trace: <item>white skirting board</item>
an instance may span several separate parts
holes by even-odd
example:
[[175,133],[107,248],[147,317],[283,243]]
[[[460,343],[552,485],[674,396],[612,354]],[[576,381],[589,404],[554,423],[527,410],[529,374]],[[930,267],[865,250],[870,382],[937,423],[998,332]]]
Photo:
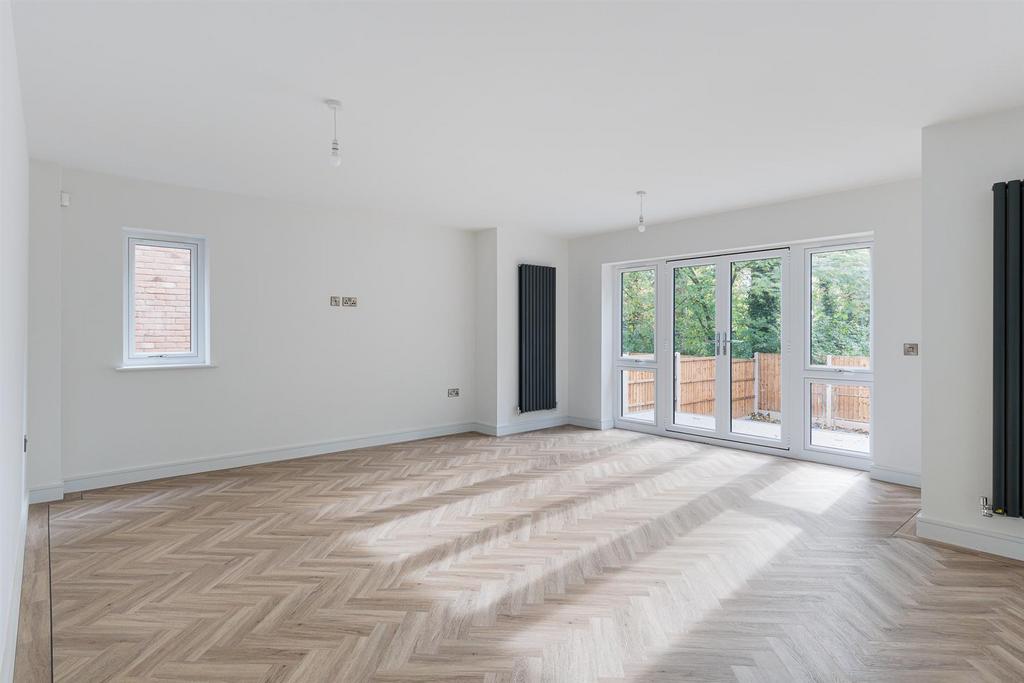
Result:
[[538,418],[526,419],[521,421],[498,426],[483,424],[477,424],[477,431],[493,436],[503,436],[560,426],[569,425],[596,430],[605,430],[613,428],[613,420],[599,421],[586,418],[560,416],[550,416]]
[[597,430],[605,430],[613,428],[614,424],[613,420],[609,419],[605,420],[597,420],[579,417],[567,417],[568,424],[585,428]]
[[64,482],[52,482],[52,483],[31,487],[28,492],[28,504],[57,501],[62,499],[64,494]]
[[934,520],[918,515],[917,524],[917,535],[923,538],[978,551],[1024,561],[1024,538],[1010,535],[999,532],[964,526],[948,522]]
[[222,455],[164,464],[121,469],[95,473],[75,475],[65,478],[62,492],[76,492],[170,477],[299,458],[396,443],[480,430],[475,422],[454,424],[401,432],[361,436],[333,441]]
[[565,425],[569,423],[568,418],[562,415],[553,415],[526,419],[517,422],[500,425],[476,424],[476,431],[492,436],[504,436]]
[[[563,415],[496,427],[479,423],[464,423],[435,428],[379,435],[275,449],[270,449],[159,465],[125,469],[71,477],[65,482],[54,482],[29,489],[29,503],[51,502],[61,500],[66,492],[75,492],[162,478],[331,453],[372,446],[383,445],[464,432],[474,431],[493,436],[503,436],[570,424]],[[589,423],[580,426],[591,428]]]
[[916,488],[920,488],[920,474],[903,470],[881,467],[873,465],[870,470],[870,475],[871,479],[912,487]]
[[[564,416],[550,416],[496,427],[477,423],[462,423],[400,432],[362,436],[333,441],[222,455],[170,463],[70,476],[62,482],[56,482],[31,488],[29,496],[31,503],[60,500],[65,493],[82,491],[177,476],[319,455],[474,431],[494,436],[502,436],[570,424],[570,420]],[[586,428],[590,424],[580,424]]]
[[[557,415],[531,419],[499,426],[476,423],[461,423],[401,432],[361,436],[333,441],[222,455],[170,463],[71,476],[62,482],[54,482],[34,487],[29,492],[28,503],[59,501],[65,493],[82,491],[177,476],[299,458],[474,431],[494,436],[503,436],[560,426],[568,424],[590,429],[610,429],[614,425],[595,420]],[[871,471],[872,478],[910,486],[919,486],[919,478],[916,474],[874,467]],[[826,457],[826,464],[851,467],[851,463],[829,461]],[[853,468],[860,469],[859,463],[854,463]]]

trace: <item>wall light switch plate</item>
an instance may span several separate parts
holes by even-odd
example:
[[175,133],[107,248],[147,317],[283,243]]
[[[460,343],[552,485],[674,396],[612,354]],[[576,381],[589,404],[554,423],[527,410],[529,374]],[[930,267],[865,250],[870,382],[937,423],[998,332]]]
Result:
[[342,297],[342,301],[341,305],[345,307],[354,307],[358,306],[356,297]]
[[919,356],[919,345],[916,343],[904,343],[903,348],[903,352],[905,356]]
[[460,388],[448,388],[448,398],[456,398],[460,397]]
[[330,296],[330,306],[335,307],[341,306],[341,297],[337,296]]

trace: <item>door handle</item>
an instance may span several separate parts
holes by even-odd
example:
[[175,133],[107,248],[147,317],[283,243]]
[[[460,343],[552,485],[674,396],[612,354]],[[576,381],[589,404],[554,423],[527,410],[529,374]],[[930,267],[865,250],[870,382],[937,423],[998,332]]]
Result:
[[679,361],[681,354],[678,352],[674,352],[673,357],[674,360],[673,365],[672,380],[673,392],[673,401],[672,405],[674,406],[678,405],[679,393],[679,379],[678,375],[679,369]]
[[720,355],[721,351],[721,333],[716,331],[714,339],[706,339],[707,342],[713,342],[715,345],[715,356]]

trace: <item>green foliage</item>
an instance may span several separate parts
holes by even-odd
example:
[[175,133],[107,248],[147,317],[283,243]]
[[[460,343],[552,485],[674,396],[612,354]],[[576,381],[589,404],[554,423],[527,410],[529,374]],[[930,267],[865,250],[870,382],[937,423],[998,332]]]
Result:
[[653,355],[655,351],[654,331],[655,327],[655,270],[639,270],[624,272],[621,277],[622,315],[622,352],[624,356]]
[[732,271],[732,358],[752,358],[755,353],[779,353],[781,349],[781,258],[733,262]]
[[870,251],[865,248],[818,253],[812,256],[811,271],[811,359],[814,364],[826,365],[828,355],[853,356],[868,356],[870,352],[870,292],[871,276]]
[[[812,263],[811,299],[812,325],[812,361],[823,365],[828,355],[865,356],[869,355],[870,252],[865,248],[815,254]],[[781,258],[768,258],[733,262],[731,270],[732,357],[752,358],[755,353],[781,353]],[[716,328],[715,265],[676,266],[673,281],[673,350],[684,355],[709,357],[714,355],[714,337]],[[623,353],[631,355],[653,355],[655,351],[654,329],[655,313],[655,272],[651,270],[626,272],[622,276],[622,329]]]
[[[751,358],[755,352],[769,352],[776,353],[780,351],[781,277],[781,259],[761,259],[733,263],[731,272],[732,292],[732,357],[737,358]],[[708,357],[714,355],[714,338],[716,327],[715,266],[710,265],[676,267],[674,282],[674,307],[675,311],[674,350],[683,355]]]
[[715,265],[705,265],[678,267],[674,271],[674,351],[689,356],[714,356],[715,315],[716,311],[715,292]]

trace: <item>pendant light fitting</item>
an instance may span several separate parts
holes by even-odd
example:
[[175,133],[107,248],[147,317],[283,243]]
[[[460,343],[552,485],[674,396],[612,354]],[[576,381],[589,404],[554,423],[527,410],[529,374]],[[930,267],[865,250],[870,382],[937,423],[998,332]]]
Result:
[[334,99],[327,99],[323,101],[333,114],[333,129],[334,135],[331,143],[329,160],[332,167],[339,167],[341,164],[340,146],[337,131],[337,114],[341,107],[341,101]]

